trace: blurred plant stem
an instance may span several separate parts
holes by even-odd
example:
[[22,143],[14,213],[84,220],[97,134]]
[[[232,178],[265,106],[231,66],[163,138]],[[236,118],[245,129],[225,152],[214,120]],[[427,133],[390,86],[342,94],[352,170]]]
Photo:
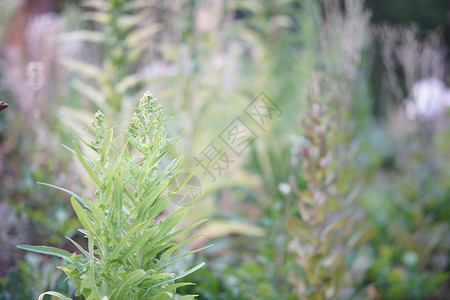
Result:
[[[73,126],[76,119],[84,125],[88,124],[88,104],[95,109],[101,109],[116,122],[121,121],[122,117],[129,118],[133,105],[130,105],[137,89],[143,82],[136,71],[141,59],[148,48],[147,42],[159,29],[157,22],[147,26],[143,26],[150,13],[148,8],[150,4],[137,1],[113,0],[105,1],[84,1],[82,5],[88,10],[83,13],[84,20],[92,22],[100,29],[79,30],[63,33],[60,38],[60,43],[65,43],[75,41],[84,43],[90,46],[90,56],[83,60],[66,57],[60,59],[61,64],[71,71],[82,76],[73,81],[73,86],[86,101],[80,108],[63,107],[61,113],[67,117],[64,121],[69,122]],[[95,49],[102,51],[101,61],[95,61]]]

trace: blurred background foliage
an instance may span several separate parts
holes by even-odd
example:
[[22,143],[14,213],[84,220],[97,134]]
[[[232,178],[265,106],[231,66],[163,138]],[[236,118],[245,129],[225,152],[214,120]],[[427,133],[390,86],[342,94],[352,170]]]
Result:
[[[36,182],[48,182],[87,194],[94,192],[82,170],[60,146],[74,139],[70,129],[86,128],[96,109],[104,111],[112,123],[124,123],[143,91],[150,89],[173,118],[167,124],[171,136],[183,135],[172,156],[183,154],[187,173],[199,166],[193,186],[207,192],[197,209],[192,210],[188,221],[210,218],[197,232],[209,233],[190,248],[212,243],[214,246],[181,263],[196,265],[198,259],[208,264],[185,280],[199,283],[185,292],[200,294],[199,299],[445,299],[449,293],[450,159],[449,85],[450,3],[444,0],[387,1],[355,0],[240,0],[169,1],[107,0],[97,1],[0,0],[0,94],[10,107],[0,113],[0,299],[29,299],[50,288],[73,296],[74,290],[54,268],[57,262],[46,257],[20,252],[15,244],[49,244],[77,251],[64,242],[64,235],[83,243],[66,195],[40,186]],[[242,152],[226,145],[236,120],[246,125],[253,140],[241,140]]]

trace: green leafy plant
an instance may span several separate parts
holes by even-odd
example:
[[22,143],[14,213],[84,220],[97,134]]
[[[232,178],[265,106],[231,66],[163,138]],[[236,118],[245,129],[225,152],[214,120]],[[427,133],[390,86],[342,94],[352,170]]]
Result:
[[[167,190],[180,173],[179,167],[183,157],[174,158],[161,172],[159,165],[163,157],[173,147],[177,140],[168,138],[163,124],[168,118],[164,114],[161,106],[148,91],[139,102],[138,109],[131,121],[130,128],[122,134],[127,138],[120,148],[120,136],[114,136],[114,127],[109,127],[104,124],[104,114],[97,112],[92,123],[95,139],[90,142],[82,141],[96,153],[96,158],[90,159],[81,152],[79,147],[75,142],[72,149],[68,148],[78,159],[96,186],[95,202],[66,189],[46,184],[71,194],[71,204],[80,222],[84,228],[80,230],[88,240],[88,249],[84,249],[80,244],[68,238],[78,249],[80,253],[70,253],[64,250],[45,246],[18,245],[22,249],[56,256],[65,260],[65,265],[60,267],[76,285],[78,289],[76,296],[82,295],[89,299],[176,299],[176,288],[191,283],[175,283],[176,280],[200,268],[204,262],[187,271],[176,274],[167,272],[167,267],[177,260],[202,249],[194,250],[171,256],[173,252],[198,236],[175,242],[176,238],[203,222],[203,220],[181,229],[174,229],[200,196],[190,202],[182,205],[162,219],[161,214],[174,195],[192,176],[188,176],[172,191]],[[40,299],[46,294],[68,299],[56,292],[48,292],[41,295]],[[195,296],[189,295],[177,299],[191,299]]]

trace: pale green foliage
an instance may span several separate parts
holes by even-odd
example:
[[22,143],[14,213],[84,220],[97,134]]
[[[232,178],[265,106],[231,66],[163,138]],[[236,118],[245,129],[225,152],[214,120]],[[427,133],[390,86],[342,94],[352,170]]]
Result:
[[[96,63],[67,57],[60,59],[61,64],[71,71],[82,76],[74,80],[73,87],[87,100],[93,105],[103,111],[114,120],[118,120],[124,115],[128,118],[131,106],[122,104],[133,102],[137,87],[144,82],[137,74],[136,68],[145,51],[148,50],[148,40],[160,29],[158,24],[145,25],[144,21],[149,18],[149,11],[150,3],[143,1],[107,0],[103,1],[87,0],[82,2],[82,6],[90,10],[83,13],[83,19],[94,23],[98,26],[96,30],[80,30],[68,32],[61,35],[60,42],[77,41],[91,44],[93,48],[102,51],[102,60]],[[62,116],[71,111],[71,115],[76,112],[81,113],[81,120],[84,110],[63,107]]]
[[[82,141],[98,155],[92,160],[82,154],[77,144],[71,150],[82,164],[97,188],[95,202],[68,190],[54,186],[72,195],[71,203],[78,218],[84,229],[80,230],[88,239],[88,250],[69,238],[82,254],[71,253],[53,247],[20,245],[19,248],[62,258],[66,264],[60,267],[76,285],[78,289],[77,294],[81,294],[89,299],[152,299],[175,299],[176,288],[190,283],[175,283],[176,280],[200,268],[203,263],[188,271],[177,274],[167,273],[164,269],[172,263],[200,249],[171,256],[173,252],[198,236],[192,237],[178,243],[173,240],[204,221],[201,221],[182,229],[175,230],[175,226],[182,220],[195,201],[183,205],[160,221],[156,220],[177,191],[189,180],[189,176],[172,191],[168,191],[168,187],[172,184],[180,172],[179,167],[183,159],[179,157],[168,164],[162,172],[157,165],[163,156],[172,148],[176,141],[168,138],[163,124],[167,119],[159,105],[148,91],[142,98],[138,107],[138,111],[133,117],[129,130],[123,133],[128,142],[119,149],[119,141],[114,134],[114,128],[106,126],[104,122],[105,117],[101,112],[97,112],[92,123],[95,139],[89,143]],[[179,299],[190,299],[194,296],[186,296]],[[51,292],[55,297],[61,294]]]

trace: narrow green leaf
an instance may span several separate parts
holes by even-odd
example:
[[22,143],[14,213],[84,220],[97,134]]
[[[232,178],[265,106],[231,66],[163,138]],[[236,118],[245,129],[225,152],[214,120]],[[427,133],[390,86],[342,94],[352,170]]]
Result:
[[194,272],[199,269],[205,265],[205,263],[203,262],[196,266],[185,272],[181,272],[175,276],[170,279],[171,280],[166,280],[158,283],[152,286],[152,288],[154,288],[171,282],[184,277]]
[[64,58],[59,60],[60,64],[61,64],[71,71],[78,73],[88,78],[98,80],[96,81],[101,81],[104,75],[103,76],[103,71],[98,67],[94,65],[77,60],[68,58]]
[[172,293],[164,291],[151,298],[153,300],[174,300],[176,299]]
[[[127,56],[129,62],[132,63],[136,62],[139,58],[141,58],[143,53],[148,49],[148,47],[145,43],[141,43],[143,44],[138,45],[133,48],[129,49],[129,52]],[[146,82],[148,82],[147,80]]]
[[159,241],[161,242],[165,242],[170,240],[176,237],[177,236],[182,234],[196,227],[204,222],[208,220],[209,219],[206,219],[199,221],[175,232],[168,235]]
[[156,159],[156,161],[158,161],[169,152],[171,151],[177,142],[178,142],[182,135],[181,135],[177,138],[171,143],[170,144],[164,151],[162,151]]
[[369,226],[364,226],[359,229],[352,235],[347,244],[347,249],[352,249],[357,246],[369,240],[373,237],[374,233],[374,229]]
[[182,296],[176,300],[191,300],[200,295],[197,294],[195,295],[188,295]]
[[157,274],[151,275],[147,277],[145,281],[152,280],[150,281],[154,281],[164,279],[168,277],[172,278],[175,274],[176,273],[159,273]]
[[321,233],[321,238],[322,240],[326,238],[327,236],[328,235],[341,228],[345,225],[348,220],[348,217],[344,215],[342,215],[331,222],[325,227]]
[[170,181],[166,181],[156,188],[147,196],[145,196],[144,200],[143,198],[139,204],[136,218],[137,222],[140,222],[148,217],[149,213],[149,211],[152,207],[152,206],[155,202],[167,188],[170,184]]
[[106,134],[107,134],[103,145],[101,154],[100,163],[102,165],[106,165],[106,161],[108,158],[109,153],[110,155],[110,150],[114,132],[113,129],[109,129]]
[[90,201],[84,199],[84,198],[69,190],[58,186],[46,183],[41,182],[37,182],[37,183],[42,185],[51,187],[65,192],[77,199],[80,203],[82,203],[85,207],[89,208],[93,205],[90,202]]
[[138,77],[139,76],[132,74],[134,75],[129,75],[123,78],[117,85],[117,91],[121,92],[119,93],[124,93],[131,88],[135,87],[136,86],[141,83],[142,83],[142,79]]
[[294,218],[294,217],[287,220],[286,225],[287,228],[290,233],[301,240],[305,241],[312,244],[313,245],[317,245],[319,242],[318,238],[317,238],[312,234],[310,229],[307,224],[306,224],[301,220],[298,218]]
[[171,200],[173,197],[173,195],[167,194],[166,195],[160,198],[153,207],[151,211],[151,214],[147,216],[147,221],[150,223],[154,221],[157,216],[158,216]]
[[87,30],[76,30],[78,31],[73,31],[64,33],[59,36],[58,40],[62,42],[79,41],[83,41],[97,43],[101,43],[105,41],[104,34],[100,32],[93,31]]
[[[95,278],[94,269],[91,265],[91,267],[87,275],[83,277],[81,281],[80,292],[84,294],[85,296],[87,293],[88,290],[90,295],[86,298],[88,299],[99,299],[101,296],[97,286],[97,282]],[[91,264],[92,266],[92,262],[91,260]]]
[[65,296],[57,292],[51,291],[47,291],[49,292],[42,293],[38,298],[38,300],[43,300],[45,295],[50,295],[48,296],[56,297],[63,300],[72,300],[72,298],[65,297]]
[[110,197],[112,189],[113,182],[113,178],[111,177],[109,177],[106,181],[106,186],[104,190],[103,191],[101,200],[99,204],[100,205],[101,203],[104,207],[108,207],[110,204]]
[[[105,178],[107,180],[111,179],[114,174],[116,174],[119,167],[122,167],[125,160],[125,158],[128,152],[127,148],[126,150],[127,144],[125,144],[124,147],[117,158],[111,169],[108,173]],[[114,147],[113,142],[115,141],[113,141],[110,143],[111,147]]]
[[206,235],[204,234],[201,234],[194,236],[190,238],[186,239],[172,247],[165,252],[163,254],[161,257],[162,260],[166,260],[169,255],[173,253],[173,251],[174,251],[179,248],[183,246],[193,240],[197,238]]
[[103,190],[105,187],[93,170],[86,161],[83,156],[77,144],[74,141],[74,146],[77,156],[79,160],[82,164],[87,172],[95,183],[98,188]]
[[113,17],[112,16],[112,15],[106,12],[102,12],[98,11],[96,12],[87,12],[83,14],[83,18],[84,20],[93,21],[102,24],[108,24]]
[[131,145],[143,155],[146,156],[147,154],[146,152],[141,149],[143,148],[141,148],[136,140],[130,132],[126,132],[124,131],[123,133],[126,138],[127,138]]
[[83,209],[73,197],[71,199],[71,203],[74,210],[80,222],[86,230],[88,230],[90,236],[91,234],[100,242],[101,240],[96,231],[97,227],[94,225],[90,219],[87,214],[87,211]]
[[147,223],[143,222],[139,224],[134,226],[133,227],[121,240],[115,247],[115,249],[112,255],[112,259],[116,259],[120,251],[123,250],[122,248],[125,244],[133,235]]
[[55,256],[59,257],[67,261],[72,259],[69,258],[74,254],[68,252],[68,251],[52,247],[44,246],[24,245],[17,245],[17,248],[24,250],[30,251],[43,254]]
[[127,259],[132,255],[135,253],[137,253],[139,248],[150,239],[151,236],[155,233],[158,228],[158,226],[154,226],[156,227],[149,228],[144,231],[138,238],[134,240],[130,246],[118,256],[118,258],[125,261]]
[[[171,290],[175,290],[180,287],[186,286],[190,286],[195,285],[194,283],[186,282],[181,282],[179,283],[175,283],[167,286],[165,289],[170,291]],[[180,299],[179,297],[178,299]]]
[[66,236],[66,240],[67,239],[73,244],[87,257],[89,257],[89,253],[84,249],[76,242],[70,238]]
[[146,276],[146,272],[142,269],[138,269],[126,275],[126,277],[122,280],[122,284],[118,289],[114,291],[111,297],[112,300],[115,299],[127,299],[127,294],[132,286],[139,282],[140,281]]
[[136,197],[125,187],[123,191],[125,195],[133,204],[134,205],[136,205],[137,204]]
[[175,245],[177,244],[173,243],[170,243],[162,244],[159,242],[156,244],[160,244],[160,246],[156,246],[152,243],[153,244],[145,245],[142,249],[141,247],[140,252],[144,254],[145,260],[144,258],[143,265],[147,266],[146,265],[154,258],[156,258],[157,254],[158,254]]
[[104,217],[102,213],[98,208],[93,205],[93,203],[83,197],[82,197],[71,191],[57,186],[45,183],[39,182],[37,183],[39,184],[55,188],[65,192],[71,195],[72,196],[87,208],[92,214],[92,216],[94,220],[98,224],[103,224],[108,230],[110,234],[114,237],[113,232],[113,231],[110,224]]
[[158,240],[164,236],[168,233],[184,218],[187,213],[188,209],[187,207],[179,207],[177,210],[170,215],[160,224],[161,230],[157,233],[156,237]]
[[159,24],[153,24],[152,26],[148,26],[137,29],[131,32],[124,41],[124,44],[128,47],[132,48],[145,41],[145,39],[149,38],[152,36],[161,29],[161,25]]
[[114,210],[114,217],[118,224],[116,232],[119,233],[122,227],[122,214],[123,206],[122,187],[121,182],[122,182],[121,178],[118,177],[120,176],[114,176],[113,180],[114,184],[114,189],[112,197],[112,202],[111,200],[112,207],[111,214]]
[[[94,151],[97,152],[98,152],[98,150],[76,133],[76,131],[71,128],[72,133],[84,144]],[[61,145],[75,155],[77,155],[75,151],[66,145],[63,144]],[[90,165],[90,166],[94,166],[93,165],[92,161],[85,156],[83,154],[83,156],[85,159]]]
[[209,245],[204,247],[203,247],[183,253],[173,257],[169,260],[159,265],[159,267],[163,268],[185,257],[193,254],[206,249],[212,246],[213,245]]

